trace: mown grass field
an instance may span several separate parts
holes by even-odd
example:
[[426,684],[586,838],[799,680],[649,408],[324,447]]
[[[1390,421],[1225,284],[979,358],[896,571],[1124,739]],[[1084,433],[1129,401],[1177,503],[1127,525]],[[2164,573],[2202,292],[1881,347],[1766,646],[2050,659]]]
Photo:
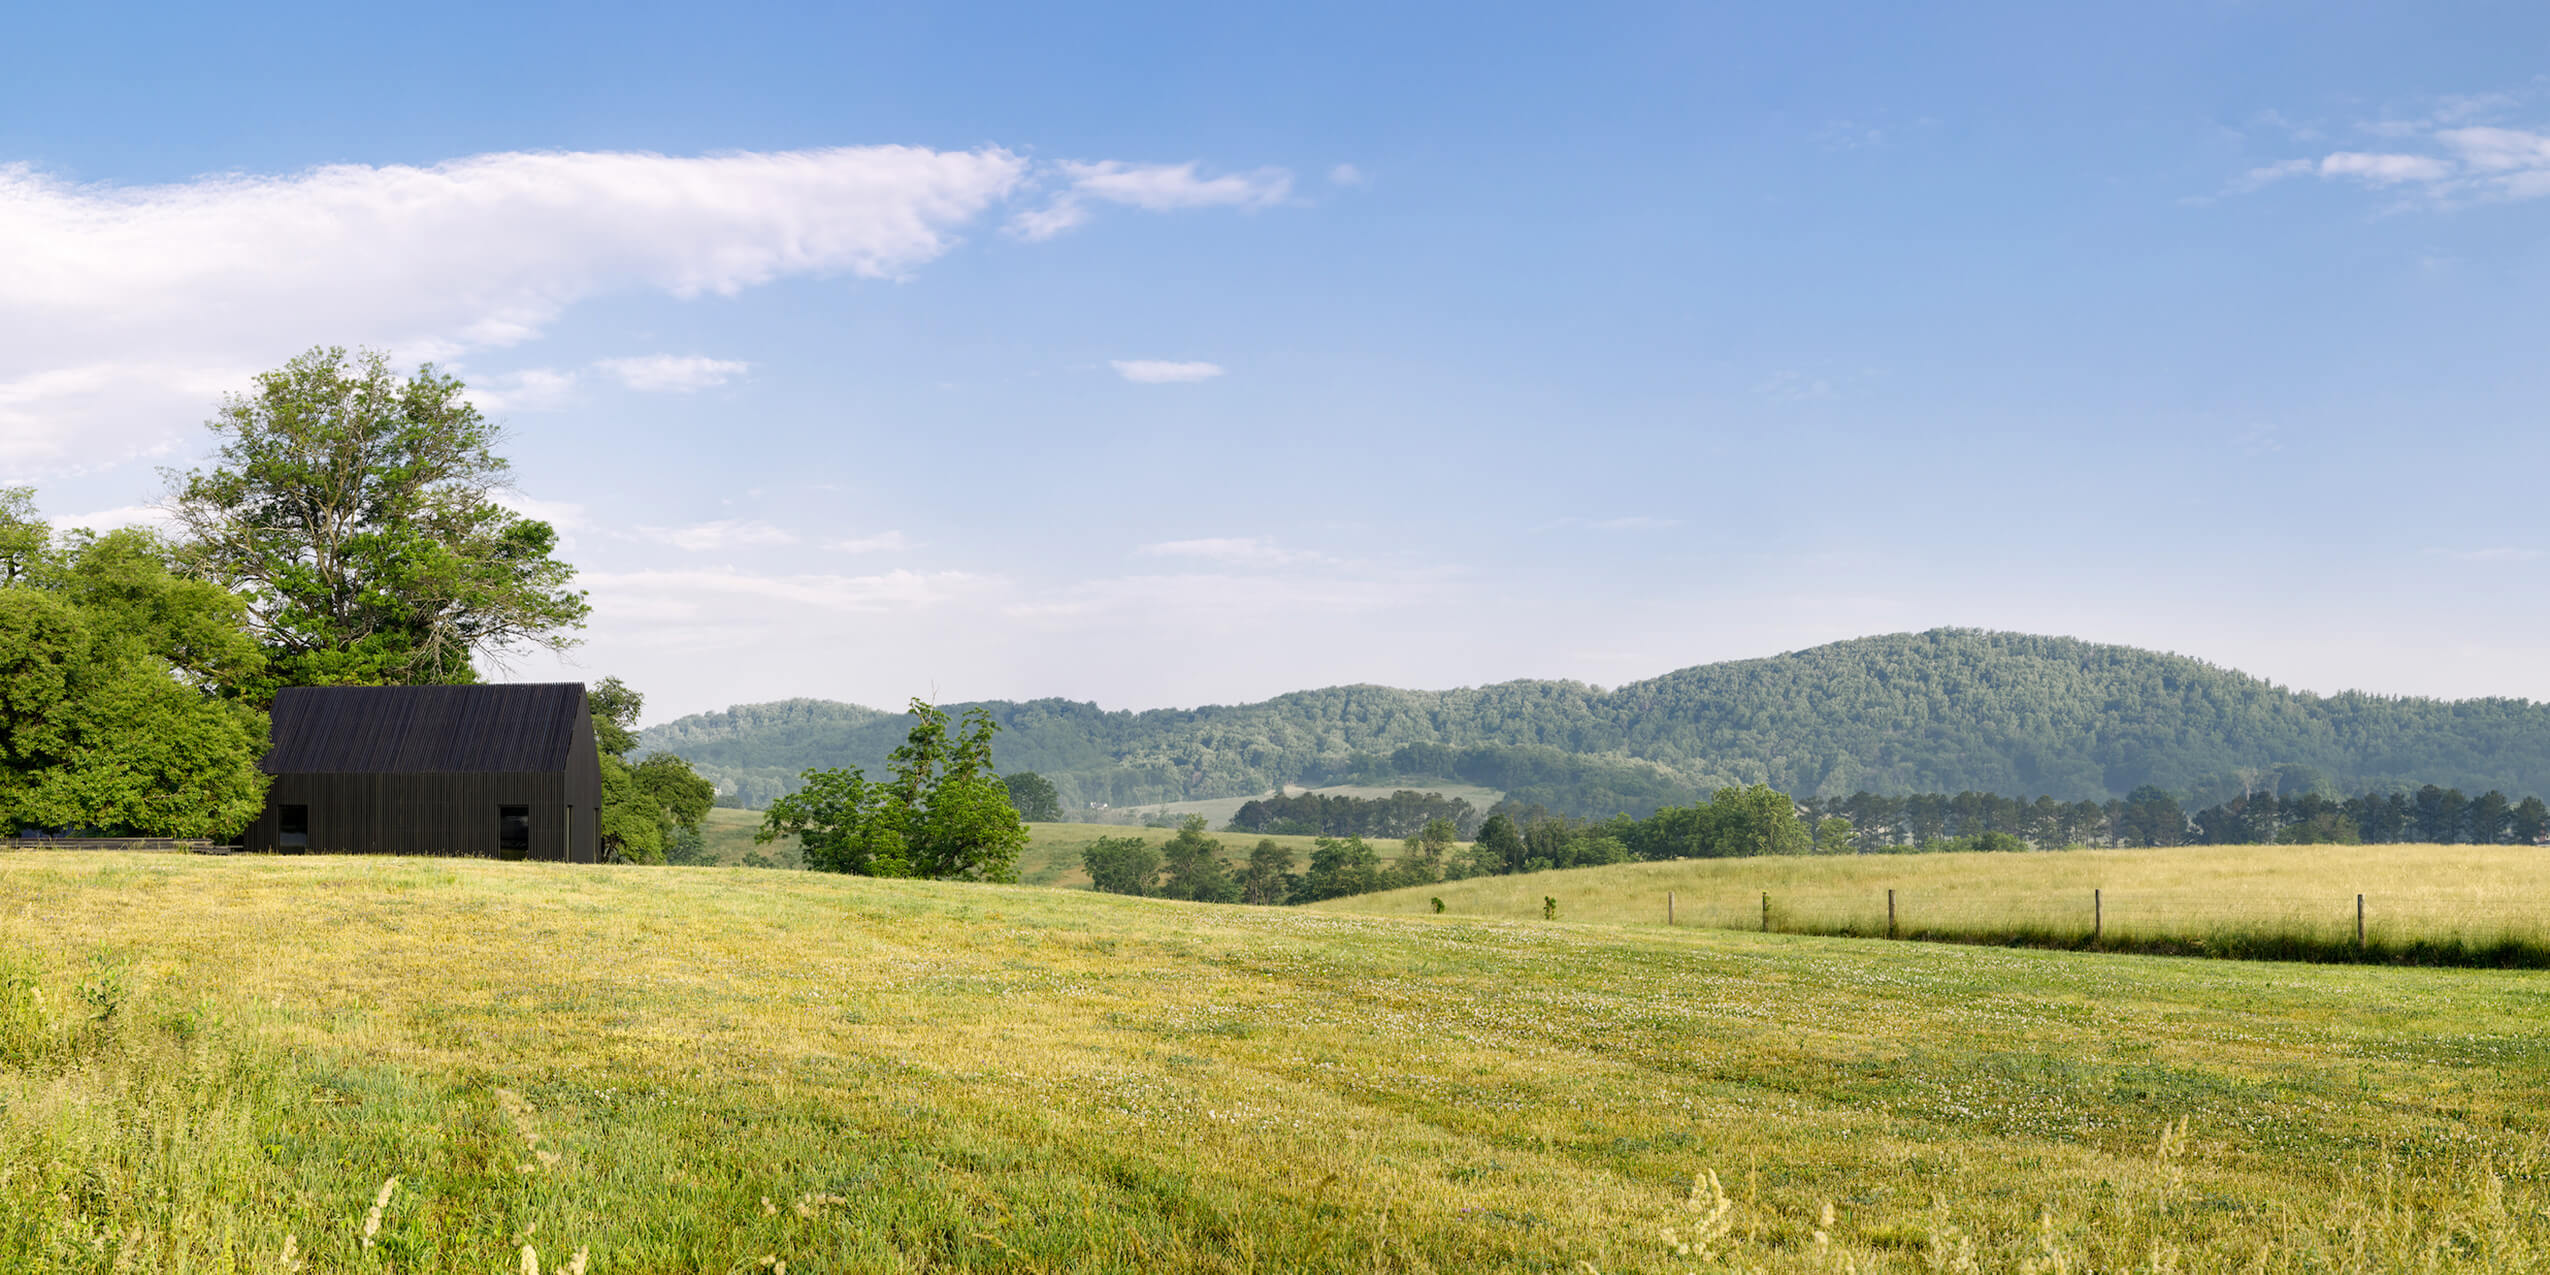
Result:
[[1662,926],[1673,894],[1675,921],[1684,926],[1759,930],[1769,897],[1769,929],[1786,932],[1882,936],[1888,932],[1887,891],[1895,891],[1895,932],[1903,937],[2211,954],[2353,959],[2358,893],[2364,896],[2366,959],[2536,964],[2550,963],[2550,849],[2517,846],[2385,845],[2381,846],[2215,846],[2009,854],[1924,854],[1669,861],[1479,879],[1330,901],[1321,908],[1384,915],[1429,915],[1438,896],[1450,917],[1540,918],[1546,901],[1555,898],[1561,919]]
[[1203,906],[1044,889],[868,881],[797,872],[508,864],[469,860],[133,856],[0,854],[0,1270],[278,1271],[463,1271],[624,1271],[984,1271],[2385,1270],[2528,1269],[2549,1264],[2550,976],[2521,972],[2268,965],[1520,920]]

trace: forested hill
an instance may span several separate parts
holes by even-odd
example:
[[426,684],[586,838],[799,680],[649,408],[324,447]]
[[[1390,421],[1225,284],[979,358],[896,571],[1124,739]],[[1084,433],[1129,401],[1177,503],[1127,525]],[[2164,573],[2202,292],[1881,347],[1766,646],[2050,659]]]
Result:
[[[1300,692],[1249,705],[1122,713],[1061,699],[984,704],[1002,725],[996,752],[1003,770],[1037,770],[1054,780],[1067,804],[1143,802],[1255,794],[1277,784],[1443,780],[1487,784],[1574,813],[1640,812],[1730,783],[1764,781],[1799,795],[1968,791],[2107,798],[2150,783],[2190,797],[2237,782],[2237,770],[2281,771],[2285,786],[2325,783],[2351,790],[2432,782],[2474,791],[2550,792],[2550,705],[2507,699],[2452,701],[2300,693],[2186,657],[2062,638],[1954,629],[1857,639],[1768,658],[1698,666],[1607,691],[1571,681],[1522,681],[1433,693],[1359,685]],[[688,717],[646,731],[646,746],[679,753],[750,804],[763,805],[806,767],[860,765],[875,773],[906,727],[902,715],[823,701],[793,700]]]

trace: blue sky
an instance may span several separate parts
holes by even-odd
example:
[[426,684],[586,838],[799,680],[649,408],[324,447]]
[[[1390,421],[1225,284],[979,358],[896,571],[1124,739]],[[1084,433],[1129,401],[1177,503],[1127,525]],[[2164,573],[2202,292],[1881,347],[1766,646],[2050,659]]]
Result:
[[2538,7],[2231,3],[2133,6],[1596,6],[934,7],[160,8],[59,6],[16,16],[0,84],[0,470],[67,521],[143,518],[162,466],[191,460],[216,397],[313,343],[368,344],[457,367],[511,430],[521,505],[560,522],[597,611],[574,661],[522,660],[516,677],[621,675],[651,694],[650,717],[799,694],[859,700],[1064,695],[1124,707],[1227,701],[1348,680],[1435,687],[1538,675],[1613,684],[1695,663],[1939,623],[2014,628],[2175,649],[2313,690],[2550,697],[2541,505],[2550,98]]

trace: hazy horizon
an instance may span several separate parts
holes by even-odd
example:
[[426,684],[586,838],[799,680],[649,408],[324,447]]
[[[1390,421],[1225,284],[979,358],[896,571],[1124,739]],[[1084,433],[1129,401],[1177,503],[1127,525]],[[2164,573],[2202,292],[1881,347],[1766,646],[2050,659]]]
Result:
[[[1873,633],[1771,652],[1680,665],[1612,683],[1593,682],[1578,678],[1526,676],[1440,686],[1397,684],[1366,680],[1297,686],[1263,695],[1234,699],[1136,705],[1116,704],[1084,697],[1039,694],[988,696],[920,696],[935,703],[1016,702],[1050,699],[1089,703],[1107,712],[1184,712],[1261,703],[1286,695],[1362,686],[1424,694],[1442,694],[1514,683],[1577,683],[1607,695],[1630,685],[1713,664],[1775,659],[1824,646],[1919,632],[1899,630],[1886,633]],[[2141,647],[2156,654],[2185,658],[2267,682],[2280,690],[2326,698],[2353,693],[2385,697],[2439,699],[2448,702],[2485,699],[2531,700],[2531,697],[2481,694],[2466,696],[2421,696],[2350,687],[2322,690],[2295,685],[2266,673],[2210,660],[2197,653]],[[901,712],[909,697],[889,705],[818,695],[782,695],[744,700],[669,715],[655,711],[650,700],[645,725],[650,728],[683,718],[745,707],[808,699],[888,712]],[[2132,644],[2102,642],[2076,634],[2031,634],[2035,636],[2068,638],[2103,646],[2127,646]],[[1978,626],[1935,626],[1971,630]]]

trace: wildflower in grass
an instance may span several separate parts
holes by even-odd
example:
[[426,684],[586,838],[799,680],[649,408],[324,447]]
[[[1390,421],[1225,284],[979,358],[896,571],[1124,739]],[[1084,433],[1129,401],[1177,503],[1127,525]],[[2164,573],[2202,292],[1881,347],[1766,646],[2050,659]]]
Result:
[[564,1275],[585,1275],[589,1252],[588,1248],[580,1245],[575,1251],[568,1265],[565,1269]]
[[2171,1200],[2183,1187],[2185,1176],[2183,1160],[2188,1144],[2189,1118],[2182,1115],[2176,1122],[2164,1124],[2154,1153],[2160,1180],[2159,1210],[2164,1214],[2168,1212]]
[[298,1256],[297,1243],[297,1235],[288,1233],[278,1258],[278,1268],[284,1271],[293,1272],[303,1270],[306,1263]]
[[398,1177],[392,1176],[383,1183],[378,1192],[374,1203],[367,1216],[362,1233],[361,1242],[363,1248],[368,1250],[372,1247],[382,1221],[385,1210],[399,1181]]
[[1725,1193],[1714,1171],[1702,1170],[1695,1175],[1691,1190],[1680,1206],[1689,1215],[1688,1236],[1674,1228],[1662,1228],[1664,1244],[1677,1255],[1705,1262],[1733,1230],[1735,1203]]
[[[509,1089],[499,1088],[494,1093],[500,1109],[522,1139],[539,1164],[554,1167],[560,1159],[557,1153],[542,1147],[543,1137],[532,1124],[535,1109],[517,1093]],[[520,1172],[527,1174],[534,1171],[535,1165],[526,1163],[518,1166]]]
[[821,1215],[823,1209],[844,1206],[847,1202],[845,1197],[821,1193],[811,1193],[799,1198],[792,1206],[795,1212],[802,1218],[812,1219]]
[[520,1267],[521,1275],[540,1275],[540,1268],[535,1248],[525,1244],[520,1253]]

